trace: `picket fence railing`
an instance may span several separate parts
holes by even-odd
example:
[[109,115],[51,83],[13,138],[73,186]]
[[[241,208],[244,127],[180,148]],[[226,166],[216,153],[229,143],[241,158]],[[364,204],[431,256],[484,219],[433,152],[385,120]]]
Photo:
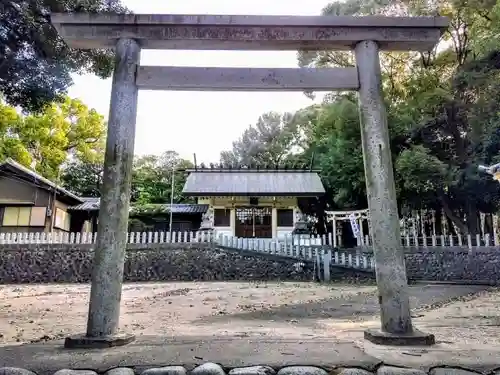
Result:
[[[500,239],[496,236],[488,234],[481,235],[480,234],[474,235],[442,235],[418,237],[414,236],[402,236],[402,245],[406,247],[452,247],[456,246],[461,247],[466,247],[470,248],[477,247],[500,246]],[[372,239],[366,235],[362,241],[358,241],[361,245],[368,246],[372,246]]]
[[[245,247],[229,243],[230,247],[262,253],[285,256],[295,258],[299,260],[308,260],[315,261],[319,268],[321,263],[326,273],[330,264],[358,269],[375,270],[375,261],[373,254],[365,253],[358,251],[333,249],[323,246],[314,244],[314,242],[308,246],[308,244],[298,240],[294,242],[277,241],[271,242],[255,241],[250,245]],[[228,246],[228,242],[220,244]]]
[[[322,278],[329,280],[329,273],[330,265],[334,265],[363,270],[374,270],[375,266],[373,255],[358,251],[333,249],[328,247],[328,240],[318,236],[307,238],[296,236],[290,236],[277,240],[272,239],[242,238],[211,234],[204,232],[161,232],[137,233],[129,233],[128,242],[133,244],[164,243],[188,243],[192,242],[205,243],[215,243],[219,245],[249,251],[273,255],[291,257],[297,259],[296,266],[302,266],[301,261],[313,261],[317,267],[322,269]],[[59,244],[63,243],[72,244],[88,244],[95,243],[96,233],[0,233],[0,244],[52,244]]]
[[375,260],[373,255],[365,254],[358,252],[355,253],[346,251],[326,249],[316,255],[316,262],[319,268],[322,263],[324,281],[330,281],[330,265],[343,266],[349,268],[364,270],[375,270]]
[[[259,238],[241,238],[213,233],[189,231],[182,232],[129,232],[128,237],[128,243],[133,244],[180,243],[199,242],[204,243],[215,242],[221,245],[241,249],[264,251],[271,252],[283,248],[288,248],[292,249],[297,246],[322,246],[329,247],[333,243],[331,234],[320,236],[316,235],[308,236],[288,236],[277,239]],[[40,232],[36,233],[0,233],[0,244],[32,244],[45,243],[88,244],[95,243],[97,233],[86,232],[78,233],[57,232],[51,233]],[[478,234],[474,236],[469,235],[465,236],[438,236],[420,237],[406,236],[401,239],[402,246],[409,247],[446,247],[457,246],[471,248],[489,246],[500,246],[500,240],[488,234],[482,236]],[[372,246],[372,241],[368,235],[363,238],[358,238],[358,246],[368,248]]]
[[[28,244],[49,243],[84,244],[90,244],[95,243],[97,236],[97,232],[76,232],[78,233],[58,232],[49,233],[43,232],[37,232],[35,233],[0,233],[0,244],[8,244],[17,243]],[[127,242],[133,244],[164,243],[178,243],[201,242],[211,242],[215,239],[212,234],[205,232],[189,232],[129,232]]]
[[[189,231],[182,232],[129,232],[127,243],[132,244],[182,243],[199,242],[203,243],[216,242],[222,245],[244,249],[252,250],[256,250],[260,247],[267,248],[283,243],[288,245],[315,246],[327,245],[329,242],[326,237],[312,236],[306,238],[299,236],[287,236],[280,239],[258,238],[241,238],[214,233]],[[52,243],[79,244],[91,244],[96,242],[97,233],[88,232],[78,233],[57,232],[51,233],[39,232],[37,233],[0,233],[0,244],[34,244],[43,243],[48,244]]]

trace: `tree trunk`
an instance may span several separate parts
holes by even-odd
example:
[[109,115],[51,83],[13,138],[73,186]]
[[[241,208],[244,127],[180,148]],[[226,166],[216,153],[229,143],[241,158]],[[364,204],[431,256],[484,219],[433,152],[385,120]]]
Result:
[[479,226],[479,217],[477,207],[475,203],[471,202],[467,202],[466,205],[466,215],[467,225],[469,230],[469,234],[474,235],[478,234],[480,233]]
[[470,234],[469,228],[468,227],[459,217],[455,215],[450,207],[448,200],[448,199],[443,193],[439,193],[439,201],[441,202],[445,215],[456,225],[460,232],[466,235]]

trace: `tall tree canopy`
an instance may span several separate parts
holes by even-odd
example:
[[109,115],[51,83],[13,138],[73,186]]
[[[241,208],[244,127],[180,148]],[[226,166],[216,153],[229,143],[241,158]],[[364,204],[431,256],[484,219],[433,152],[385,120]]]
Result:
[[65,97],[63,101],[46,106],[42,112],[31,114],[21,114],[12,107],[8,105],[0,103],[0,160],[10,157],[24,165],[33,168],[45,177],[56,180],[64,163],[70,158],[86,161],[98,161],[102,156],[103,145],[106,128],[104,118],[94,110],[90,109],[79,100]]
[[180,158],[179,154],[174,151],[168,151],[160,155],[147,155],[135,158],[132,181],[132,192],[131,201],[138,205],[153,204],[161,204],[170,203],[171,199],[172,185],[172,173],[174,173],[174,192],[173,199],[174,203],[188,202],[190,200],[182,195],[182,190],[186,180],[186,176],[182,169],[192,168],[193,164],[188,160]]
[[[167,151],[160,155],[145,155],[136,157],[133,166],[131,201],[137,208],[153,205],[170,203],[172,188],[172,174],[174,170],[174,194],[173,199],[174,203],[191,202],[188,198],[181,194],[186,180],[186,174],[181,170],[194,167],[189,160],[183,159],[174,151]],[[95,159],[74,160],[65,166],[62,176],[62,183],[68,189],[82,196],[89,197],[100,197],[100,190],[102,182],[103,158]]]
[[258,118],[257,123],[253,126],[249,126],[243,133],[240,139],[234,142],[232,150],[221,152],[221,163],[232,165],[274,165],[282,163],[292,151],[297,142],[297,125],[295,117],[289,113],[282,114],[275,112],[270,112],[264,114]]
[[88,0],[84,1],[74,0],[1,0],[0,5],[0,90],[8,104],[19,106],[30,111],[37,111],[65,93],[72,82],[70,73],[93,73],[103,78],[109,77],[113,68],[113,55],[111,51],[101,50],[86,50],[70,49],[59,36],[50,22],[50,12],[71,12],[75,11],[96,12],[110,11],[117,12],[126,12],[125,8],[117,0]]
[[[443,210],[451,221],[464,233],[478,233],[478,212],[492,212],[498,210],[500,203],[499,185],[477,171],[477,164],[487,164],[500,161],[500,78],[499,73],[500,63],[499,24],[500,6],[493,0],[384,1],[347,0],[333,3],[324,8],[323,14],[350,15],[383,14],[398,15],[447,15],[451,20],[449,30],[443,35],[438,47],[429,52],[381,53],[381,62],[391,141],[400,209],[402,213],[412,209],[428,208]],[[319,168],[327,191],[326,201],[323,207],[354,208],[366,208],[366,196],[356,95],[343,93],[332,93],[321,106],[312,106],[301,110],[291,117],[295,120],[290,133],[284,132],[281,144],[287,139],[299,140],[295,150],[285,145],[277,154],[304,161],[315,155],[315,167]],[[354,66],[355,62],[352,53],[344,51],[298,52],[299,66],[338,67]],[[273,150],[256,137],[254,143],[239,141],[233,152],[243,156],[251,150],[259,150],[259,155],[273,154]],[[282,136],[276,133],[275,139]]]
[[61,176],[61,184],[67,189],[82,197],[101,197],[101,192],[103,169],[103,161],[98,159],[99,160],[73,160],[66,165],[62,171]]

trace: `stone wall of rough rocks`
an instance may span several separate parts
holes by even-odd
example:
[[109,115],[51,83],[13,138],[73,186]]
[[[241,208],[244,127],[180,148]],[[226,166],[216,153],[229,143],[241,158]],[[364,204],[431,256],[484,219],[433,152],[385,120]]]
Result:
[[[471,249],[464,247],[453,247],[406,248],[405,257],[406,261],[407,275],[410,280],[420,280],[431,281],[472,283],[498,285],[500,284],[500,247],[475,247]],[[361,251],[365,253],[371,253],[371,250],[365,248]]]
[[[124,270],[124,280],[129,282],[146,281],[189,281],[198,280],[202,281],[229,280],[285,280],[310,281],[313,277],[313,268],[311,263],[304,263],[304,267],[297,267],[297,260],[247,251],[215,248],[208,244],[157,244],[153,245],[129,244],[126,254]],[[41,283],[61,282],[68,283],[83,283],[90,282],[93,251],[90,245],[50,244],[25,245],[20,244],[0,245],[0,284]]]
[[[312,263],[305,261],[303,269],[297,269],[297,260],[268,254],[246,251],[217,248],[209,244],[188,243],[184,244],[129,244],[126,255],[124,281],[173,281],[210,280],[296,280],[309,281],[313,279],[314,267]],[[90,245],[70,244],[5,244],[0,246],[0,284],[17,283],[89,282],[93,252]],[[408,278],[414,280],[475,283],[500,285],[500,247],[480,247],[471,249],[456,247],[406,248],[406,262]],[[330,272],[332,281],[362,281],[375,279],[373,271],[358,271],[333,265]],[[366,248],[362,252],[370,252]]]
[[460,247],[435,247],[429,248],[408,249],[406,253],[406,263],[408,278],[418,280],[443,281],[480,283],[489,284],[500,284],[500,247],[479,247],[471,249]]
[[[434,367],[428,371],[424,371],[419,369],[395,367],[383,365],[374,371],[369,371],[359,367],[348,368],[324,369],[320,367],[308,366],[288,366],[280,368],[275,368],[265,365],[227,369],[215,363],[205,363],[190,370],[182,366],[170,366],[158,368],[151,368],[140,371],[125,367],[111,369],[105,372],[104,375],[212,375],[331,375],[438,375],[477,375],[480,373],[460,367],[455,368],[451,367]],[[37,375],[33,372],[26,369],[7,367],[0,368],[0,375]],[[55,372],[54,375],[98,375],[97,371],[89,370],[78,370],[62,369]],[[491,371],[490,374],[497,374],[497,371]]]

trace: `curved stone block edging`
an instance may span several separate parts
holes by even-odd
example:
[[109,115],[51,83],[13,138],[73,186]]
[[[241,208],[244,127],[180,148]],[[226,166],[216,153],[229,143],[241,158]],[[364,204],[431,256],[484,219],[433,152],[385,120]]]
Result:
[[290,367],[285,367],[280,369],[277,374],[278,375],[328,375],[328,372],[323,369],[318,367],[308,366],[288,366]]
[[[140,375],[187,375],[187,370],[182,366],[170,366],[166,367],[156,368],[151,368],[143,371]],[[123,372],[112,374],[111,374],[109,370],[106,374],[106,375],[129,375],[124,372]],[[120,370],[121,368],[118,368],[114,370]]]
[[277,373],[276,372],[272,367],[268,366],[250,366],[248,367],[244,367],[231,369],[228,373],[228,375],[274,375]]
[[224,370],[219,364],[212,363],[208,362],[210,363],[205,363],[198,366],[194,368],[191,372],[192,375],[225,375],[225,371]]
[[[77,370],[65,369],[61,369],[54,373],[54,375],[95,375],[95,371],[91,370]],[[126,375],[124,370],[119,372],[121,373],[114,375]],[[130,370],[132,369],[126,369],[127,370],[129,374],[127,375],[130,375]],[[107,372],[109,373],[113,373],[113,369]]]
[[[309,366],[285,366],[279,369],[275,369],[270,366],[265,365],[233,368],[228,371],[218,364],[214,363],[204,363],[189,371],[184,366],[168,366],[157,368],[151,368],[138,372],[131,368],[123,367],[110,369],[102,374],[107,375],[218,375],[330,375],[437,375],[478,375],[478,372],[457,367],[434,367],[427,372],[419,369],[395,367],[383,365],[373,372],[360,368],[339,368],[327,370],[321,367]],[[27,369],[8,367],[0,367],[0,375],[38,375]],[[97,371],[89,370],[81,370],[61,369],[52,374],[55,375],[99,375]],[[499,369],[490,371],[490,374],[496,375]]]

